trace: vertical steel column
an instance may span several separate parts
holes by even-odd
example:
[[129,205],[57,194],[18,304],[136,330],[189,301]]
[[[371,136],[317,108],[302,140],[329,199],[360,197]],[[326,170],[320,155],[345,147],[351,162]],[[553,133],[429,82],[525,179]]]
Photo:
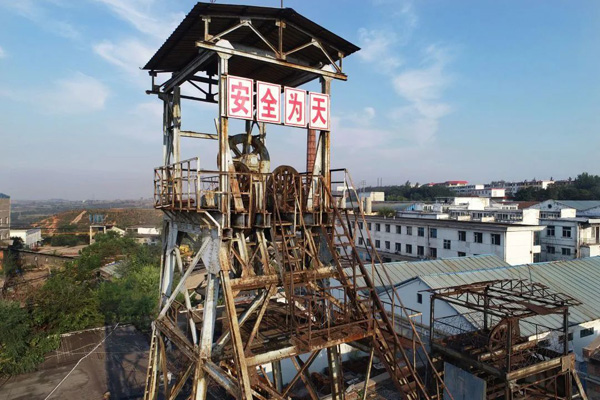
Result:
[[[569,313],[568,312],[568,308],[565,307],[565,309],[563,312],[563,326],[564,334],[563,351],[563,355],[567,355],[569,352],[568,340],[569,334],[568,329],[569,331],[568,317]],[[563,305],[564,307],[564,302]]]
[[273,378],[276,390],[281,393],[283,390],[283,382],[282,373],[281,362],[280,360],[276,360],[271,363],[272,364]]
[[172,163],[177,163],[181,161],[181,146],[180,141],[181,119],[181,107],[180,86],[176,86],[173,90],[172,120],[173,156]]
[[250,400],[253,398],[249,373],[244,351],[233,292],[229,275],[231,267],[229,257],[229,250],[227,244],[221,244],[220,254],[221,272],[220,270],[222,288],[225,300],[225,304],[228,326],[231,332],[231,339],[233,350],[235,370],[236,369],[240,392],[240,398],[243,400]]
[[220,194],[219,199],[219,205],[223,218],[223,228],[229,228],[230,224],[230,217],[229,213],[230,205],[229,196],[226,194],[229,193],[228,165],[227,164],[229,148],[228,141],[228,128],[227,105],[227,86],[228,64],[229,55],[219,53],[219,141],[218,170],[220,171],[219,182],[219,190]]
[[341,363],[339,351],[337,345],[327,348],[327,353],[329,368],[329,374],[331,381],[331,396],[332,400],[339,400],[344,399],[344,395],[343,374],[341,367]]
[[[331,188],[331,178],[330,151],[330,131],[321,131],[319,141],[320,139],[321,154],[322,160],[321,160],[323,180],[323,185],[328,188]],[[321,77],[321,92],[330,96],[331,96],[331,84],[332,78],[326,77]],[[326,195],[323,200],[325,207],[329,207],[329,200]]]
[[436,295],[432,293],[430,300],[430,316],[429,331],[429,335],[430,353],[433,349],[434,334],[434,319],[435,305]]
[[316,145],[316,131],[312,129],[307,129],[307,148],[306,165],[306,169],[307,173],[312,173],[314,169],[315,161],[317,152]]
[[206,295],[204,305],[201,337],[199,346],[200,350],[200,358],[197,364],[195,373],[194,400],[203,400],[206,398],[208,383],[208,379],[204,370],[203,366],[206,361],[210,361],[214,336],[215,324],[217,309],[217,305],[219,294],[219,279],[215,274],[207,273],[207,283],[205,291]]
[[171,294],[173,280],[174,270],[176,262],[174,251],[175,246],[176,246],[178,230],[177,225],[171,221],[169,224],[169,229],[167,237],[167,244],[163,262],[164,264],[161,286],[161,304],[163,304]]

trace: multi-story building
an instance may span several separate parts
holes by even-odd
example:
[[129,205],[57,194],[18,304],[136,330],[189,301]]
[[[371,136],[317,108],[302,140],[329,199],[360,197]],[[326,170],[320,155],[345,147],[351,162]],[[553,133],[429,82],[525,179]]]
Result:
[[600,218],[595,219],[582,217],[575,218],[540,218],[540,224],[544,229],[540,238],[541,250],[541,261],[547,261],[565,260],[600,255]]
[[506,195],[509,196],[514,196],[519,190],[527,188],[547,189],[550,185],[554,184],[554,180],[533,180],[529,181],[525,180],[526,181],[514,182],[498,181],[494,181],[490,183],[485,185],[485,188],[501,188],[505,189]]
[[491,197],[495,197],[514,196],[520,189],[531,187],[541,189],[546,189],[551,185],[555,184],[555,181],[551,180],[534,180],[530,181],[511,182],[503,181],[495,181],[485,184],[473,184],[451,187],[460,196],[471,195]]
[[[429,218],[424,214],[420,214],[421,217],[410,218],[401,216],[389,218],[377,216],[366,216],[367,227],[359,225],[362,234],[355,238],[359,249],[369,246],[376,248],[385,261],[413,259],[432,259],[491,254],[497,256],[511,265],[534,262],[539,260],[540,247],[538,241],[538,233],[544,227],[533,225],[442,219],[437,218],[440,214],[431,214]],[[365,229],[369,229],[372,239],[369,244]],[[363,251],[363,257],[368,257],[367,251]]]
[[10,197],[0,192],[0,241],[8,240],[10,237],[10,208],[11,204],[10,201]]
[[540,212],[540,225],[544,227],[540,240],[541,248],[541,261],[548,261],[565,260],[600,255],[600,201],[548,200],[529,207]]

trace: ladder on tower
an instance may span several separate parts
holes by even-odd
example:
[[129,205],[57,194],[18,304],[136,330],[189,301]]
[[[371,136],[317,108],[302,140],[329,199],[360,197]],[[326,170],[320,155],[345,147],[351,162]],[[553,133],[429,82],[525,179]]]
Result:
[[[356,226],[360,220],[366,227],[366,221],[359,204],[358,209],[351,212],[346,208],[340,208],[329,187],[323,185],[324,195],[330,199],[330,204],[334,215],[333,234],[334,241],[332,249],[341,279],[345,280],[344,284],[356,290],[357,308],[362,312],[367,313],[372,312],[376,323],[375,332],[373,339],[376,353],[385,366],[391,378],[405,399],[442,399],[444,390],[452,400],[452,397],[445,387],[441,375],[437,372],[413,323],[408,317],[418,353],[426,358],[419,365],[409,356],[401,337],[396,330],[393,322],[375,290],[375,276],[377,275],[390,298],[396,300],[404,315],[408,315],[385,268],[379,259],[379,265],[374,264],[378,256],[372,257],[371,274],[367,270],[358,253],[350,225]],[[426,383],[418,373],[417,368],[429,368],[433,373],[431,378],[435,386],[434,393],[430,393]],[[368,296],[373,300],[373,306],[371,310],[366,309],[360,299]]]
[[150,347],[149,353],[148,366],[146,378],[146,382],[144,396],[144,400],[153,400],[157,391],[156,391],[158,371],[157,368],[158,354],[157,337],[157,333],[153,323],[152,328]]

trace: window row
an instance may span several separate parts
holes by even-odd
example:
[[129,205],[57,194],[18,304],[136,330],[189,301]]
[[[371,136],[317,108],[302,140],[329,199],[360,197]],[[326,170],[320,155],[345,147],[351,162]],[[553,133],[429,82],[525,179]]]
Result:
[[[571,248],[567,248],[563,247],[561,249],[561,254],[564,256],[571,256],[572,253]],[[546,246],[546,252],[549,254],[556,254],[556,247],[554,246]]]
[[[562,227],[562,237],[565,238],[571,238],[572,236],[572,228],[570,227]],[[549,237],[555,237],[556,235],[556,227],[550,225],[546,227],[546,235]]]
[[[483,243],[483,232],[473,232],[473,243]],[[501,245],[501,235],[497,234],[491,233],[491,244],[496,245]],[[467,231],[458,230],[458,240],[466,242],[467,240]],[[437,238],[438,236],[437,228],[429,228],[429,238]],[[417,236],[421,237],[425,237],[425,227],[417,227]],[[405,226],[405,234],[410,236],[413,235],[413,226]],[[396,234],[402,234],[402,225],[395,225]],[[384,224],[385,228],[385,232],[390,233],[391,231],[391,224]],[[375,231],[381,231],[381,223],[375,223]],[[372,228],[372,223],[368,222],[367,226],[370,231]],[[359,228],[363,230],[363,223],[359,221]],[[444,246],[446,246],[446,240],[444,240]],[[445,249],[449,249],[451,247],[444,247]]]

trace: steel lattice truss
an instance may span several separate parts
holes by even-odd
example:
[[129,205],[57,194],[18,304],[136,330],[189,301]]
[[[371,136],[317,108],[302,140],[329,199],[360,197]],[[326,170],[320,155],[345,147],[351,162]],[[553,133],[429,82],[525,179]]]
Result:
[[[432,289],[430,320],[430,346],[445,360],[458,365],[487,382],[486,398],[527,399],[533,398],[548,399],[571,399],[573,382],[582,398],[586,398],[575,368],[574,354],[569,354],[568,339],[568,324],[569,307],[580,305],[579,301],[568,295],[554,292],[544,285],[516,279],[505,279]],[[435,300],[442,300],[465,311],[456,316],[435,317]],[[555,316],[554,320],[563,321],[558,327],[539,325],[540,316]],[[547,347],[548,338],[558,336],[562,341],[556,348]],[[531,337],[522,334],[520,330],[535,325],[535,334]]]

